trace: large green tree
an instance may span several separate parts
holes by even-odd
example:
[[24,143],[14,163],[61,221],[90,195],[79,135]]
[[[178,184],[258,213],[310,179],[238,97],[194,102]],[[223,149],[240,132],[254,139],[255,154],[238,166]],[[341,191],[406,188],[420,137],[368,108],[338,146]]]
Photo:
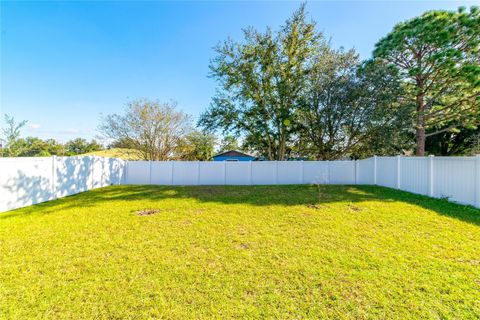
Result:
[[220,142],[218,150],[219,154],[220,153],[232,150],[240,150],[241,148],[238,140],[235,136],[231,135],[225,135]]
[[409,118],[398,107],[397,99],[401,92],[396,71],[373,62],[362,64],[354,50],[335,50],[326,45],[319,50],[308,78],[309,79],[299,113],[300,136],[298,148],[301,154],[320,160],[330,160],[347,157],[358,156],[370,156],[374,154],[385,154],[399,152],[405,147],[406,122]]
[[219,89],[209,109],[202,115],[199,124],[208,129],[221,129],[225,132],[233,131],[234,133],[243,135],[246,143],[252,142],[256,150],[268,159],[284,160],[289,142],[296,131],[295,124],[297,106],[307,79],[307,75],[313,54],[322,39],[320,34],[315,31],[315,23],[306,21],[305,8],[303,5],[276,33],[269,29],[263,33],[251,28],[244,31],[244,42],[228,40],[216,47],[217,56],[210,65],[212,77],[218,81]]
[[422,156],[425,152],[425,143],[427,138],[459,127],[473,127],[479,124],[475,121],[480,111],[480,13],[479,8],[473,7],[468,11],[461,7],[458,12],[442,11],[431,11],[395,26],[392,32],[378,42],[374,52],[374,57],[377,61],[395,66],[402,78],[405,91],[402,101],[407,108],[414,105],[414,123],[416,135],[416,154]]
[[102,150],[103,148],[96,140],[92,140],[89,142],[85,139],[81,138],[77,138],[69,141],[65,144],[65,154],[69,156],[70,156],[87,153]]

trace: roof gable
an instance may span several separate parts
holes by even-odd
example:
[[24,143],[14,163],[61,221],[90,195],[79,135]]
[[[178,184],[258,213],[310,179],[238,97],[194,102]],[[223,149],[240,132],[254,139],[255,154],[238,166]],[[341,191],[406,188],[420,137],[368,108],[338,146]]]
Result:
[[230,150],[213,156],[214,158],[217,157],[222,156],[239,157],[244,157],[255,158],[255,157],[238,151],[236,150]]

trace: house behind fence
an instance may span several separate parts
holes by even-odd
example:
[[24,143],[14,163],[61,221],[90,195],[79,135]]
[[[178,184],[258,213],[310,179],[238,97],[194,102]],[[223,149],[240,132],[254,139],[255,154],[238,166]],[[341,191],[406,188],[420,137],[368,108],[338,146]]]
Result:
[[45,158],[0,158],[0,212],[22,207],[109,185],[131,184],[180,185],[265,185],[288,184],[349,184],[378,185],[438,198],[445,198],[463,204],[472,205],[480,208],[480,156],[472,157],[376,157],[353,161],[214,161],[208,162],[186,161],[124,161],[120,159],[90,156],[78,157],[54,157]]

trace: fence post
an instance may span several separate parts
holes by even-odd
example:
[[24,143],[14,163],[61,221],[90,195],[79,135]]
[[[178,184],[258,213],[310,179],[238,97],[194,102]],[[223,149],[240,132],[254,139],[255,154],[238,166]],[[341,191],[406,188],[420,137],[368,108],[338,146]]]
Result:
[[151,186],[152,182],[152,160],[150,160],[149,163],[149,183]]
[[124,171],[123,184],[126,185],[128,184],[128,179],[127,181],[128,175],[128,170],[129,160],[126,160],[124,163]]
[[224,165],[224,185],[228,184],[227,183],[227,161],[223,161]]
[[[123,181],[123,176],[121,174],[121,170],[125,171],[125,162],[123,162],[123,166],[117,170],[118,178],[118,185],[121,185]],[[120,166],[122,163],[121,159],[116,158],[115,161],[117,166]]]
[[330,184],[330,162],[331,161],[327,160],[327,184]]
[[304,184],[305,183],[304,174],[304,160],[301,160],[301,184]]
[[376,154],[373,158],[374,162],[374,170],[373,175],[374,185],[377,185],[377,158]]
[[103,176],[104,172],[103,167],[103,161],[101,157],[99,157],[100,165],[100,172],[99,183],[99,187],[102,187],[103,185]]
[[54,155],[51,157],[52,161],[52,198],[54,201],[57,197],[56,196],[56,189],[57,171],[57,157],[58,156]]
[[91,156],[91,172],[92,182],[91,189],[94,189],[95,183],[94,169],[95,163],[95,156]]
[[396,156],[396,188],[399,189],[401,188],[401,156]]
[[279,161],[275,160],[275,185],[278,185],[278,162]]
[[102,174],[101,183],[101,187],[105,187],[103,186],[108,185],[107,179],[106,168],[106,157],[103,157],[102,160]]
[[476,155],[475,160],[476,165],[475,166],[476,170],[476,174],[475,193],[475,206],[478,208],[480,208],[480,154],[478,155]]
[[359,164],[358,160],[354,160],[354,172],[355,178],[354,176],[355,182],[355,184],[358,184],[359,178]]
[[431,197],[435,196],[434,195],[434,157],[433,155],[429,155],[428,158],[429,177],[428,188],[428,195]]
[[249,181],[249,185],[253,185],[252,169],[253,161],[249,161],[249,170],[250,168],[249,172],[250,170],[249,177],[250,177]]
[[200,161],[197,161],[197,181],[196,185],[200,185]]

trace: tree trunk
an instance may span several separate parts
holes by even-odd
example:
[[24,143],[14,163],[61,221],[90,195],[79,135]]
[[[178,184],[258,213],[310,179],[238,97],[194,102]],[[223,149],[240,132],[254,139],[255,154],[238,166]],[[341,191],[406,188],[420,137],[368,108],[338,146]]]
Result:
[[425,143],[426,139],[425,130],[425,108],[424,99],[423,86],[423,82],[421,78],[417,78],[417,85],[420,90],[416,97],[416,105],[417,117],[416,122],[417,120],[416,127],[416,156],[425,156]]
[[285,151],[286,143],[285,138],[283,134],[281,134],[279,148],[278,159],[276,160],[283,161],[285,157]]
[[426,139],[425,134],[425,129],[424,127],[420,125],[421,126],[417,126],[416,131],[416,156],[424,156],[425,154],[425,143]]

